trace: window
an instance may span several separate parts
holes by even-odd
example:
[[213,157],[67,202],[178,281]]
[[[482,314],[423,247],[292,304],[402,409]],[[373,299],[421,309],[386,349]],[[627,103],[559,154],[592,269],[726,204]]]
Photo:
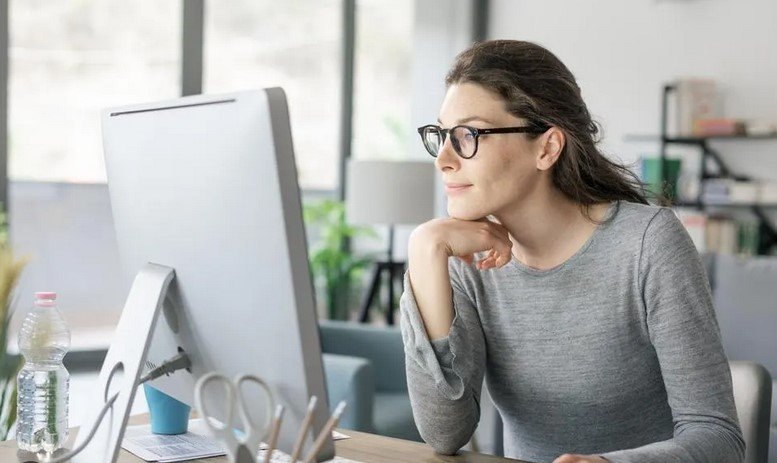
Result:
[[283,87],[287,94],[300,186],[306,189],[336,189],[338,182],[340,103],[342,68],[341,52],[343,32],[342,19],[342,4],[340,0],[315,0],[279,2],[259,2],[252,0],[240,0],[227,3],[212,1],[205,5],[205,38],[203,91],[207,93],[219,93],[276,86]]
[[358,0],[356,8],[356,40],[353,131],[353,158],[366,158],[401,159],[409,157],[413,150],[408,146],[415,129],[410,127],[411,111],[411,72],[413,29],[413,14],[414,0]]
[[60,305],[74,329],[114,324],[127,296],[113,229],[105,173],[101,135],[101,111],[107,107],[174,98],[179,96],[182,0],[137,0],[130,2],[118,0],[14,0],[9,6],[9,191],[11,236],[15,250],[31,259],[24,272],[18,291],[22,308],[28,305],[34,292],[48,289],[61,292]]
[[[18,253],[32,256],[19,290],[22,296],[49,289],[62,291],[61,307],[71,318],[79,311],[85,325],[98,320],[97,313],[113,312],[104,323],[109,325],[124,302],[126,289],[112,227],[102,150],[100,116],[107,107],[176,98],[180,93],[183,0],[137,0],[129,3],[116,0],[10,0],[9,89],[9,188],[11,235]],[[343,27],[343,0],[296,0],[285,2],[234,1],[227,5],[212,0],[205,5],[203,92],[216,93],[281,85],[287,92],[301,187],[323,194],[333,193],[339,183]],[[357,33],[354,132],[354,155],[362,157],[403,157],[409,150],[410,74],[413,0],[359,0],[357,4]]]
[[92,183],[106,181],[101,139],[100,118],[102,108],[177,97],[180,92],[181,1],[136,0],[131,2],[119,0],[15,0],[10,4],[9,87],[9,176],[11,180],[23,180]]

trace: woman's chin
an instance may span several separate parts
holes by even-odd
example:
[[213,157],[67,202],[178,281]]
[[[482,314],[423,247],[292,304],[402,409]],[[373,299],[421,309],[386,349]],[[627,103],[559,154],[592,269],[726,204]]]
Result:
[[466,220],[471,221],[478,220],[489,215],[489,212],[479,209],[463,207],[453,204],[449,202],[447,207],[447,211],[450,218],[461,220]]

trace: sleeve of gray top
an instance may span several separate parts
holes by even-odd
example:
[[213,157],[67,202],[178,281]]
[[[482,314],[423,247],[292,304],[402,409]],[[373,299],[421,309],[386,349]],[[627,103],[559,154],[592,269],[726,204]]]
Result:
[[401,330],[404,343],[408,389],[415,421],[421,436],[437,452],[443,454],[454,454],[469,441],[478,423],[480,414],[479,400],[485,368],[485,347],[480,320],[474,305],[458,283],[455,270],[449,263],[453,296],[454,319],[447,337],[430,342],[411,287],[408,272],[404,276],[404,291],[400,301],[401,319]]
[[709,286],[698,253],[679,219],[668,209],[660,209],[645,230],[639,266],[639,276],[649,334],[659,362],[674,423],[674,438],[636,448],[606,453],[603,457],[615,463],[628,462],[653,463],[673,461],[707,463],[734,463],[743,461],[745,445],[738,422],[733,396],[730,369],[721,342],[719,329],[713,308]]

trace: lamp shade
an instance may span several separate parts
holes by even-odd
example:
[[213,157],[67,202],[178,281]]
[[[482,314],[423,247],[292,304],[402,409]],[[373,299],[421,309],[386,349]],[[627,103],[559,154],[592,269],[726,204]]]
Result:
[[434,197],[435,169],[432,162],[415,161],[359,160],[351,159],[348,164],[346,188],[346,218],[350,223],[363,224],[418,224],[434,218]]

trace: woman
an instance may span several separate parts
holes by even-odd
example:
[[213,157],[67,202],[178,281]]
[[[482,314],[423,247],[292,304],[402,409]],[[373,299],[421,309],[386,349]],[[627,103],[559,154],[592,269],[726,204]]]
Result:
[[499,40],[479,43],[459,55],[446,79],[447,91],[437,124],[418,129],[445,183],[449,218],[432,220],[418,227],[409,238],[409,264],[401,306],[409,390],[415,419],[423,438],[439,453],[453,454],[470,439],[479,419],[479,401],[484,374],[491,395],[504,421],[505,456],[539,462],[737,462],[743,459],[744,444],[735,411],[729,367],[722,347],[707,282],[697,253],[684,228],[670,209],[647,205],[640,182],[625,168],[607,159],[596,147],[598,133],[572,74],[550,51],[529,42]]

